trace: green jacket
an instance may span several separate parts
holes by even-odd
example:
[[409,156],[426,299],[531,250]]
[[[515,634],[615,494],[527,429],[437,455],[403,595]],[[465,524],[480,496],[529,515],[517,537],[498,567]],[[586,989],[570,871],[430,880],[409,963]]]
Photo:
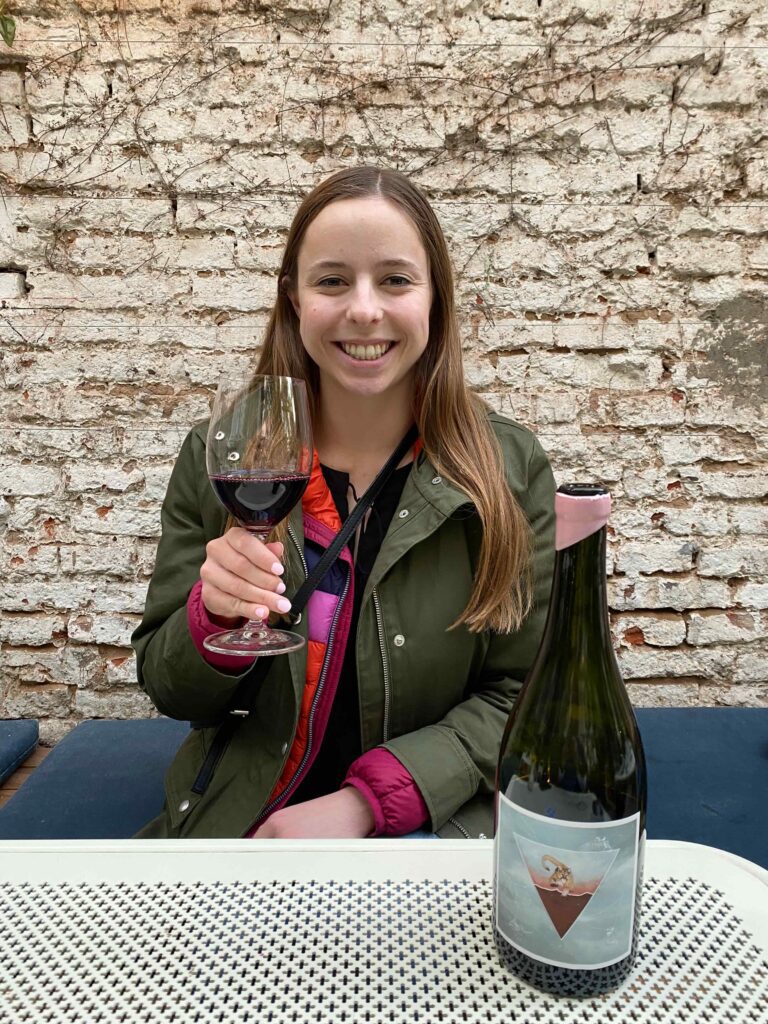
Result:
[[[472,633],[463,627],[445,631],[467,605],[480,541],[480,526],[466,495],[439,477],[422,451],[414,462],[399,504],[409,514],[393,518],[363,595],[356,640],[362,751],[381,744],[399,759],[414,778],[429,809],[431,829],[446,837],[493,835],[492,797],[500,741],[508,715],[538,647],[546,614],[554,557],[554,479],[546,456],[532,432],[492,412],[488,416],[502,447],[509,483],[534,529],[534,609],[518,633]],[[206,663],[193,644],[186,620],[186,602],[205,557],[205,544],[223,533],[226,515],[208,481],[205,464],[206,423],[188,434],[173,472],[162,510],[162,534],[142,622],[133,635],[140,683],[161,713],[180,720],[211,721],[224,714],[242,676],[224,674]],[[194,795],[190,789],[217,729],[191,730],[167,773],[165,811],[139,834],[146,837],[240,837],[247,832],[272,792],[293,742],[305,678],[306,648],[277,658],[259,689],[255,712],[240,723],[204,795]],[[286,593],[293,594],[305,576],[299,544],[288,542],[284,554]],[[289,517],[292,538],[302,538],[301,503]],[[296,629],[306,637],[306,615]]]

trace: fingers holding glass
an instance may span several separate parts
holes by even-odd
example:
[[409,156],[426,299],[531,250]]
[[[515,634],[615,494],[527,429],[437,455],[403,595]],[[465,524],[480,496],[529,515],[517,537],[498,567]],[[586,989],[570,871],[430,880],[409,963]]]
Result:
[[220,566],[208,565],[201,570],[203,604],[210,614],[226,618],[245,618],[259,620],[266,618],[271,610],[281,615],[290,610],[290,601],[282,596],[285,587],[280,580],[277,585],[283,590],[271,589],[253,584]]

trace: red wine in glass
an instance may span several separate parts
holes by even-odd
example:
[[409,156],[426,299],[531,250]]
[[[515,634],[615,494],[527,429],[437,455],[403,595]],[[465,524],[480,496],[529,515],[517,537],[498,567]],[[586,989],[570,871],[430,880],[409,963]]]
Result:
[[[219,382],[207,435],[206,456],[208,475],[215,494],[239,525],[252,532],[265,544],[273,528],[282,521],[301,498],[309,480],[313,455],[311,423],[305,382],[293,378],[225,372]],[[270,628],[265,622],[250,620],[242,628],[214,634],[205,639],[204,646],[214,652],[247,657],[283,654],[301,647],[305,641],[297,633]]]
[[210,481],[219,500],[238,522],[247,529],[271,531],[288,513],[302,496],[309,479],[309,474],[290,474],[267,470],[241,470],[233,473],[210,476]]

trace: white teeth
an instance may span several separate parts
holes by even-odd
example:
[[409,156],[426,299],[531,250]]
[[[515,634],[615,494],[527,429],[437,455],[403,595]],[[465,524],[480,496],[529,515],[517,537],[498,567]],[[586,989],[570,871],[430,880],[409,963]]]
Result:
[[369,346],[357,345],[351,345],[342,343],[342,347],[345,353],[353,358],[360,360],[372,360],[377,359],[384,355],[391,347],[391,343],[379,344]]

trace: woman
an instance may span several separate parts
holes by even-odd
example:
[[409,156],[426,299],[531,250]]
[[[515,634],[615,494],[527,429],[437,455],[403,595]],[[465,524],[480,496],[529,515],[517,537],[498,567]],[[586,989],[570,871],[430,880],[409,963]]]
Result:
[[[427,200],[405,177],[394,171],[364,167],[337,172],[307,195],[293,220],[279,274],[278,293],[256,372],[304,378],[310,390],[316,457],[309,487],[289,518],[292,539],[265,545],[239,527],[228,528],[205,471],[205,424],[193,429],[183,445],[163,507],[163,530],[143,621],[134,636],[140,682],[161,712],[174,718],[209,721],[224,714],[248,665],[204,651],[202,637],[242,618],[286,614],[309,561],[314,562],[415,420],[420,436],[360,525],[355,538],[309,604],[301,626],[310,641],[299,653],[275,658],[256,696],[256,709],[236,730],[204,794],[191,791],[216,729],[194,729],[167,774],[165,811],[140,834],[155,837],[354,837],[409,834],[420,828],[444,836],[491,836],[494,775],[502,729],[540,639],[552,570],[554,483],[547,458],[531,432],[488,410],[464,385],[451,267],[443,233]],[[329,632],[328,601],[333,605],[336,627]]]

